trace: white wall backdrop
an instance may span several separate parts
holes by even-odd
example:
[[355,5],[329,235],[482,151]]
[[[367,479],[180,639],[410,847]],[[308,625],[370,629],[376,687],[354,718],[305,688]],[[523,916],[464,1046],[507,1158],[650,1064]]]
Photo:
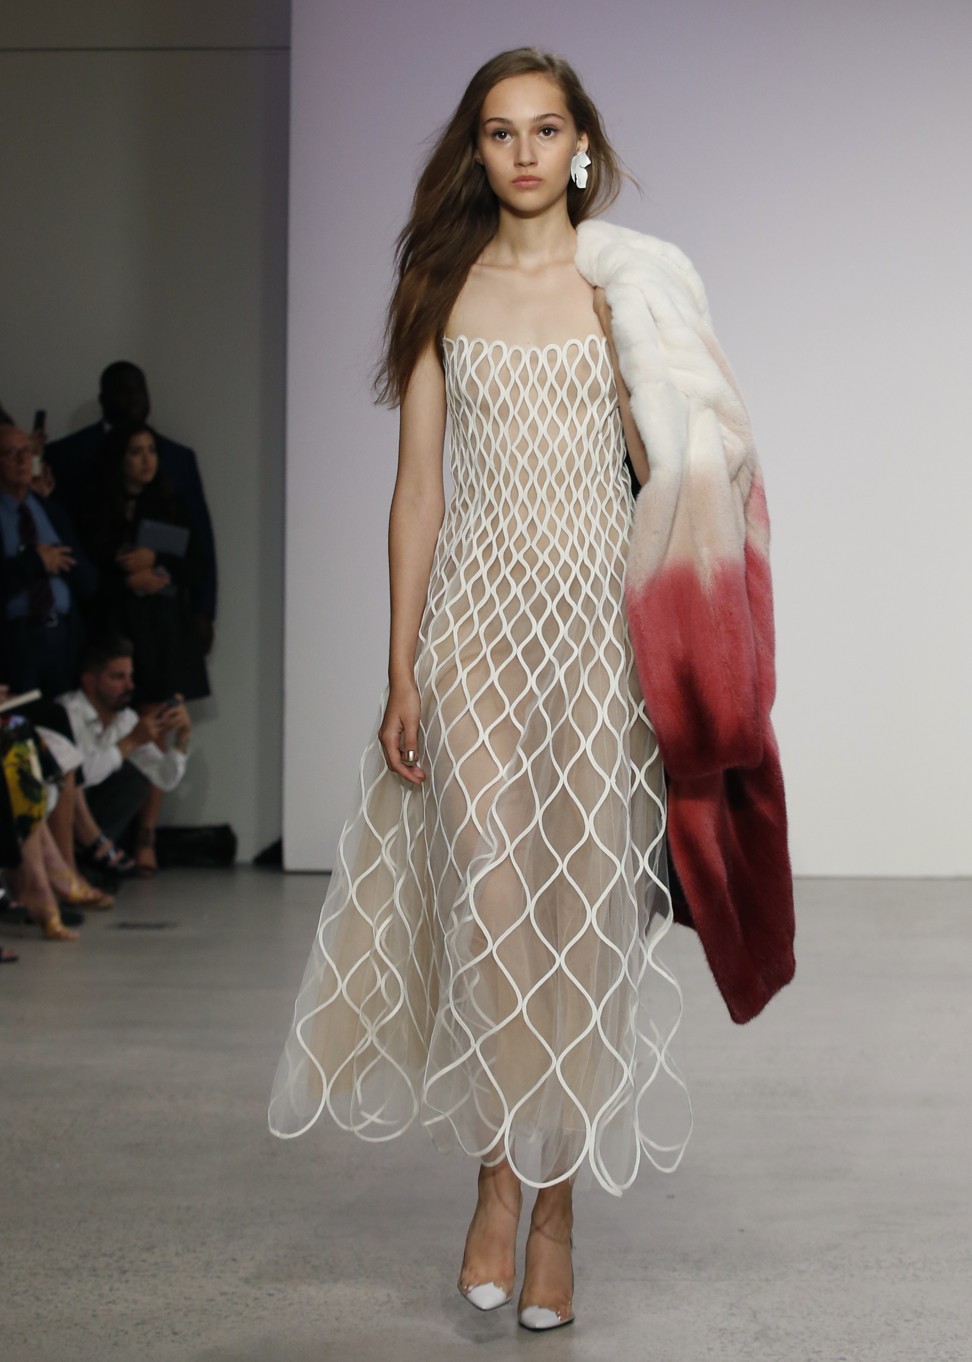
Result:
[[972,761],[971,452],[964,418],[970,371],[972,188],[967,174],[972,10],[966,0],[932,0],[923,8],[893,0],[618,0],[595,8],[586,0],[496,0],[487,7],[446,0],[360,0],[352,7],[293,0],[285,681],[285,857],[291,869],[328,868],[352,800],[361,750],[375,731],[387,662],[387,511],[395,474],[396,418],[371,406],[367,378],[377,350],[394,238],[406,215],[426,138],[446,119],[476,65],[501,49],[530,42],[559,51],[576,65],[605,117],[610,135],[646,193],[627,192],[611,217],[680,243],[706,280],[717,330],[748,398],[765,471],[773,525],[780,693],[775,713],[787,779],[795,869],[801,874],[951,875],[972,873],[968,771]]
[[214,698],[194,705],[194,751],[184,783],[163,805],[163,821],[190,824],[229,821],[238,832],[240,858],[247,858],[280,835],[281,805],[284,349],[289,11],[287,0],[207,0],[206,5],[173,5],[163,0],[35,0],[30,6],[4,4],[0,40],[0,83],[7,112],[0,124],[0,166],[4,195],[0,258],[0,400],[25,424],[44,406],[52,438],[95,420],[98,372],[114,358],[132,359],[147,370],[157,427],[196,449],[214,522],[221,576],[216,643],[209,667]]

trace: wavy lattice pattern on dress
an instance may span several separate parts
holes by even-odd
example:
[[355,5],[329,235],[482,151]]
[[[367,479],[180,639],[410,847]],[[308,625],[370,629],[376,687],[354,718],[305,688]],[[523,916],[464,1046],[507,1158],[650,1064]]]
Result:
[[[489,1163],[506,1156],[525,1183],[543,1185],[569,1174],[619,1193],[633,1181],[643,1153],[659,1168],[676,1168],[691,1130],[691,1107],[670,1047],[681,1017],[681,990],[657,952],[673,921],[664,854],[665,803],[663,766],[639,688],[623,614],[623,571],[632,513],[619,408],[606,342],[594,336],[540,349],[462,337],[444,341],[453,493],[437,540],[414,666],[422,704],[420,748],[427,781],[413,788],[387,770],[376,736],[362,755],[354,813],[346,825],[271,1098],[270,1126],[279,1135],[301,1134],[323,1112],[366,1139],[390,1139],[419,1119],[442,1149],[458,1146]],[[653,1133],[660,1088],[677,1097],[675,1120],[661,1139]]]

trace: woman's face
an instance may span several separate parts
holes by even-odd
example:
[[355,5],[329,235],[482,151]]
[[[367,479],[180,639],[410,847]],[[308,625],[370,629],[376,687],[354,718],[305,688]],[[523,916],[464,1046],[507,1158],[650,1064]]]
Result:
[[587,133],[578,133],[559,86],[549,77],[538,72],[509,77],[497,83],[487,94],[480,113],[476,158],[484,167],[491,188],[504,206],[521,216],[536,216],[564,196],[568,187],[571,157],[578,151],[588,149]]
[[158,459],[154,439],[149,432],[141,432],[130,439],[124,458],[123,474],[126,485],[133,490],[142,488],[150,484],[156,475],[158,467]]

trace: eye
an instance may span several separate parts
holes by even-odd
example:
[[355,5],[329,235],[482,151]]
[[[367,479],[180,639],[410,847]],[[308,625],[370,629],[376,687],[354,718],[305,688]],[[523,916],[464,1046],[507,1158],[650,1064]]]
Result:
[[[554,126],[548,125],[539,129],[540,135],[549,134],[556,135],[559,129]],[[545,140],[550,140],[550,138],[545,138]]]
[[495,129],[490,135],[493,140],[504,140],[510,135],[506,129]]

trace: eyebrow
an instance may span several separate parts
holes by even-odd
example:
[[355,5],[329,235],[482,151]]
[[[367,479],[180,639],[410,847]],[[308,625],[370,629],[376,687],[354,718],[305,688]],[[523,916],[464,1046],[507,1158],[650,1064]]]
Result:
[[[534,123],[542,122],[554,118],[564,121],[564,116],[554,112],[534,116],[531,122]],[[500,116],[494,116],[485,120],[483,124],[493,122],[498,122],[512,126],[513,120]]]

